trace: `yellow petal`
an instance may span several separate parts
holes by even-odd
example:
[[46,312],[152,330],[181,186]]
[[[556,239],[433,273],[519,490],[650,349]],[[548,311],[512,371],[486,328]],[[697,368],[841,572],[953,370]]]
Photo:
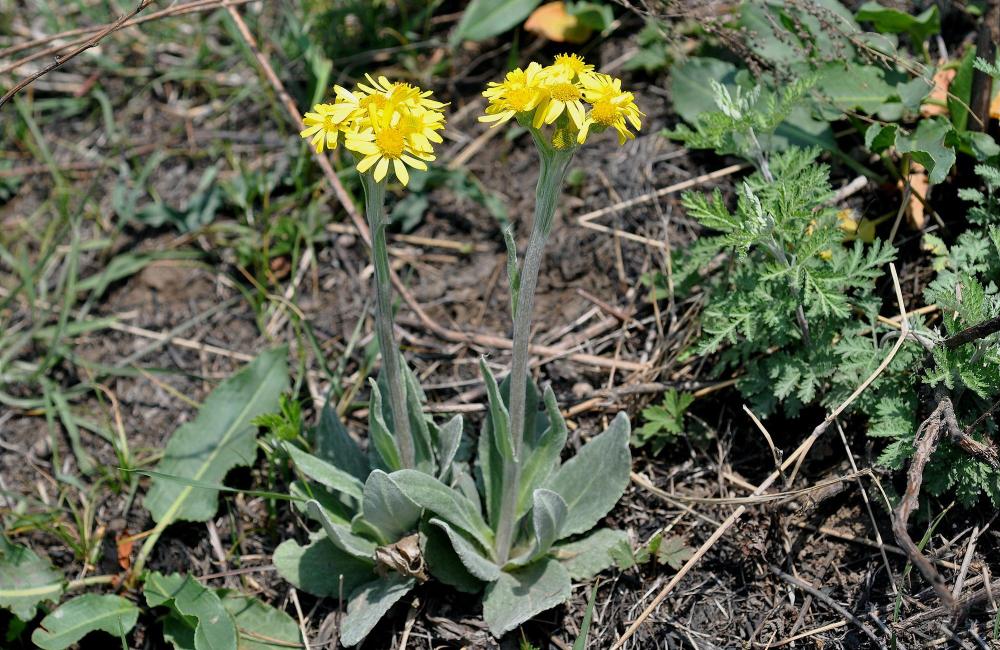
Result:
[[393,162],[394,170],[397,177],[405,187],[408,183],[409,179],[409,175],[406,167],[400,159],[395,159]]
[[383,157],[378,162],[375,168],[374,177],[376,181],[382,181],[385,177],[387,173],[389,160]]
[[362,173],[367,171],[381,158],[377,155],[369,155],[362,159],[357,165],[357,170]]
[[408,164],[412,167],[423,171],[427,171],[427,165],[422,161],[416,158],[404,154],[401,158],[404,162]]

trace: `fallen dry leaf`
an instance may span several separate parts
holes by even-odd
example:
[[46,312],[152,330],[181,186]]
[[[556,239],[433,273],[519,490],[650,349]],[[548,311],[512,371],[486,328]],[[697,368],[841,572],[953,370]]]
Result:
[[593,30],[586,26],[581,24],[577,18],[567,12],[565,2],[557,1],[545,4],[537,8],[529,17],[524,24],[524,28],[549,40],[557,42],[582,43],[589,38]]

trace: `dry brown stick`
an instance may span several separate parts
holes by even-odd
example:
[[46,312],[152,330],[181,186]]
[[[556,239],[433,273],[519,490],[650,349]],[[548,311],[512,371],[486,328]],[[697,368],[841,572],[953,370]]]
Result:
[[[432,319],[422,308],[394,270],[390,268],[390,277],[395,287],[404,301],[417,316],[422,325],[439,337],[447,341],[485,345],[506,349],[512,348],[510,339],[489,335],[466,333],[444,327]],[[266,78],[278,95],[293,122],[303,128],[301,114],[266,58],[260,51],[256,41],[238,12],[231,6],[232,0],[222,1],[261,68]],[[367,225],[340,181],[328,158],[320,154],[315,154],[316,159],[341,204],[347,212],[365,244],[370,246],[370,235]],[[594,355],[572,352],[559,348],[531,345],[532,354],[563,356],[571,360],[600,367],[613,367],[636,371],[648,370],[649,365],[628,361],[608,359]]]
[[[819,437],[828,429],[830,425],[889,365],[907,338],[910,329],[898,276],[894,264],[889,264],[901,318],[901,335],[880,365],[875,370],[844,402],[830,413],[813,431],[799,447],[787,457],[779,469],[771,473],[754,491],[752,496],[760,496],[781,476],[781,472],[794,463],[797,470],[805,456]],[[655,611],[676,586],[722,536],[746,512],[747,506],[741,504],[698,549],[657,595],[651,603],[617,640],[611,650],[618,650]]]
[[124,27],[126,22],[135,16],[151,4],[154,0],[142,0],[133,11],[122,16],[114,22],[108,25],[94,36],[78,46],[66,55],[56,57],[53,62],[14,85],[0,100],[0,109],[5,104],[18,92],[49,72],[61,66],[81,53],[96,46],[108,35]]
[[973,326],[967,328],[949,337],[943,341],[943,345],[949,349],[953,349],[967,343],[984,338],[1000,331],[1000,316],[998,316]]
[[936,448],[942,425],[942,411],[945,400],[942,400],[934,411],[919,427],[914,443],[915,451],[907,475],[907,485],[903,497],[893,512],[892,526],[897,542],[906,552],[908,557],[934,589],[943,606],[950,611],[955,610],[955,600],[941,575],[924,555],[913,541],[907,529],[907,522],[912,511],[919,503],[918,499],[923,477],[924,468]]
[[824,592],[807,582],[784,572],[774,565],[768,565],[771,573],[792,585],[804,591],[825,604],[862,631],[880,648],[886,649],[885,643],[875,635],[871,629],[844,607]]

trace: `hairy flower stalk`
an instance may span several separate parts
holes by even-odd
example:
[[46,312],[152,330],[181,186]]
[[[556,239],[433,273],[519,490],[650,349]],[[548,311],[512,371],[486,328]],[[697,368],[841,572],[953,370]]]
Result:
[[443,142],[438,132],[444,127],[443,109],[446,105],[431,98],[431,93],[410,84],[390,81],[384,77],[373,78],[366,74],[367,83],[359,83],[353,91],[335,85],[333,103],[317,104],[303,118],[305,129],[299,134],[308,140],[319,154],[325,149],[336,149],[343,135],[344,146],[352,152],[365,192],[367,218],[372,238],[371,253],[375,271],[376,303],[376,332],[382,357],[393,423],[393,434],[401,468],[415,468],[417,461],[409,414],[404,374],[393,326],[391,276],[387,252],[385,202],[386,185],[391,173],[405,187],[409,181],[409,168],[427,170],[427,162],[435,160],[432,143]]
[[[557,203],[561,193],[562,184],[577,147],[560,150],[553,147],[533,132],[541,160],[532,230],[520,271],[520,287],[513,317],[512,373],[510,383],[510,404],[511,432],[515,455],[514,462],[505,466],[504,485],[517,486],[520,482],[528,369],[530,329],[535,289],[546,242],[550,233]],[[503,496],[495,549],[501,565],[508,561],[516,523],[515,519],[518,490],[506,489]]]
[[501,566],[509,562],[518,524],[518,503],[522,471],[527,393],[530,326],[538,274],[564,178],[576,150],[587,141],[588,135],[611,129],[617,133],[619,145],[636,136],[629,128],[639,129],[642,113],[636,105],[632,94],[622,90],[620,80],[596,71],[579,56],[565,54],[557,57],[551,65],[544,67],[537,63],[509,72],[501,82],[491,82],[483,94],[491,102],[480,120],[497,126],[513,119],[531,132],[540,156],[540,169],[532,229],[523,261],[518,271],[513,320],[512,365],[508,403],[510,445],[514,455],[503,464],[503,486],[499,514],[495,522],[494,554]]

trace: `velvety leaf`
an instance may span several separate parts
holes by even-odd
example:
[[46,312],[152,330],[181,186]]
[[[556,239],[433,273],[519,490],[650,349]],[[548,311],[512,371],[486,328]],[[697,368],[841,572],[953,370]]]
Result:
[[57,602],[62,593],[64,586],[64,576],[26,546],[12,544],[0,533],[0,606],[9,610],[18,618],[24,621],[29,621],[35,617],[37,604],[43,601]]
[[876,2],[866,2],[855,15],[856,20],[863,22],[871,22],[877,31],[883,33],[907,33],[918,46],[931,36],[940,32],[941,27],[939,10],[935,4],[917,16],[913,16],[900,10],[884,7]]
[[236,650],[238,637],[235,623],[231,615],[223,606],[220,597],[212,590],[205,587],[192,577],[173,574],[166,576],[158,572],[152,572],[145,578],[144,593],[147,603],[151,607],[167,606],[186,620],[195,619],[194,645],[197,650]]
[[316,429],[314,442],[316,455],[326,461],[333,464],[362,482],[367,478],[370,468],[365,454],[349,434],[329,400],[324,406],[321,413],[319,425]]
[[424,560],[431,575],[437,580],[465,593],[477,593],[483,589],[484,584],[467,570],[453,547],[448,535],[441,528],[422,522],[420,527],[421,537],[421,549]]
[[944,181],[955,162],[956,155],[950,140],[954,132],[953,128],[949,122],[941,119],[924,119],[919,122],[917,127],[911,135],[898,134],[896,138],[896,148],[899,153],[910,153],[914,159],[927,169],[931,184],[938,184]]
[[374,470],[364,485],[364,496],[362,510],[365,520],[380,532],[384,543],[394,542],[413,530],[421,516],[421,507],[408,498],[394,481],[386,474],[380,470]]
[[334,522],[327,515],[318,501],[310,500],[307,504],[308,511],[313,518],[320,522],[330,541],[338,548],[344,552],[360,560],[373,560],[376,546],[374,542],[355,534],[350,527]]
[[[323,533],[314,537],[307,546],[301,546],[294,540],[285,540],[274,550],[273,562],[279,574],[296,587],[315,596],[339,597],[341,593],[346,597],[355,589],[372,578],[374,570],[374,562],[359,559],[348,554],[336,547]],[[341,578],[343,585],[341,592]]]
[[342,493],[360,502],[363,494],[363,483],[352,475],[336,466],[302,450],[291,444],[286,444],[285,449],[298,470],[307,477],[336,492]]
[[234,619],[239,633],[239,650],[278,650],[283,647],[298,647],[303,643],[298,623],[288,614],[262,602],[255,598],[245,596],[235,591],[221,589],[216,591],[222,600],[222,604]]
[[436,514],[450,524],[470,534],[485,548],[492,548],[492,532],[483,520],[476,505],[461,493],[444,485],[432,477],[416,470],[401,470],[390,475],[407,496],[423,508]]
[[503,572],[499,579],[487,586],[483,602],[483,613],[484,619],[491,632],[498,637],[512,630],[542,612],[564,603],[571,596],[571,579],[565,568],[555,559],[545,558],[513,572]]
[[369,409],[369,429],[370,443],[369,454],[375,451],[384,468],[390,471],[394,471],[402,467],[398,449],[395,440],[386,423],[383,412],[385,406],[383,402],[381,391],[376,381],[369,379],[372,392]]
[[526,437],[524,443],[517,513],[519,518],[531,507],[534,491],[548,479],[559,463],[561,453],[565,445],[567,437],[567,428],[563,417],[558,407],[555,396],[550,386],[546,386],[543,396],[548,423],[537,436]]
[[612,550],[622,545],[629,546],[629,537],[624,531],[602,528],[581,539],[555,546],[551,554],[562,563],[574,580],[587,580],[613,565],[615,561]]
[[461,532],[454,530],[448,523],[434,517],[429,523],[443,531],[448,538],[458,558],[471,575],[481,580],[489,582],[496,580],[500,575],[500,567],[483,555],[482,551],[472,542],[466,539]]
[[103,631],[117,638],[124,637],[134,626],[138,619],[139,609],[130,601],[115,595],[84,594],[67,601],[43,618],[38,627],[32,634],[31,639],[33,643],[44,650],[63,650],[93,631]]
[[461,443],[464,427],[464,421],[461,415],[457,414],[445,423],[437,432],[438,460],[438,476],[443,480],[450,475],[452,465]]
[[567,505],[560,495],[550,490],[538,489],[533,493],[532,523],[534,543],[531,549],[518,558],[513,559],[511,564],[519,566],[535,561],[547,553],[554,543],[560,536],[560,532],[567,515]]
[[[263,353],[249,365],[221,384],[206,398],[195,420],[178,428],[167,443],[163,458],[156,468],[159,473],[178,478],[220,484],[232,467],[251,465],[256,457],[256,428],[251,422],[259,415],[277,410],[280,396],[287,386],[286,348],[282,347]],[[154,478],[143,503],[157,522],[178,520],[205,521],[214,516],[217,510],[218,491],[161,478]]]
[[504,463],[513,462],[515,454],[511,430],[511,422],[509,413],[506,406],[500,396],[499,387],[491,371],[483,358],[481,358],[479,364],[487,391],[490,419],[492,426],[493,440],[501,459]]
[[467,6],[459,22],[451,36],[450,41],[453,46],[462,40],[479,41],[503,33],[524,21],[539,4],[542,0],[472,0]]
[[341,642],[347,646],[353,646],[361,642],[395,603],[405,596],[415,585],[415,579],[394,573],[359,587],[351,596],[347,606],[347,611],[341,625]]
[[630,429],[628,420],[624,413],[619,413],[607,430],[582,447],[577,454],[560,468],[545,486],[561,495],[567,504],[567,516],[561,532],[562,537],[585,532],[594,526],[618,502],[629,482],[631,459],[629,448]]

